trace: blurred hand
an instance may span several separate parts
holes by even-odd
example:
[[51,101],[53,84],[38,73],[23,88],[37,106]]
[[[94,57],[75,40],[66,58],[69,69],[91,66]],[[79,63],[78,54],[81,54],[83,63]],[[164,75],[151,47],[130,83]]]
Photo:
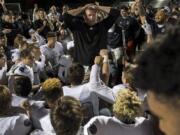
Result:
[[92,4],[87,4],[82,8],[85,9],[87,8],[90,7],[93,9],[98,9],[97,6],[97,5],[90,3]]
[[34,10],[37,10],[38,8],[38,4],[34,4]]
[[0,0],[0,4],[3,5],[5,4],[5,1],[4,0]]
[[35,35],[34,33],[32,36],[33,37],[31,37],[33,42],[36,42],[37,40],[36,36]]
[[28,100],[26,100],[22,102],[21,105],[22,108],[28,111],[29,109],[30,111],[30,104]]
[[108,50],[106,49],[101,49],[100,51],[100,55],[101,57],[108,56]]
[[142,0],[135,0],[135,3],[142,3]]
[[99,56],[96,56],[94,62],[94,64],[102,65],[103,61],[103,57]]
[[9,29],[4,29],[2,32],[5,34],[7,34],[11,32],[13,30]]
[[98,1],[97,2],[96,0],[95,5],[99,6],[100,5]]
[[43,26],[46,26],[47,25],[47,21],[45,21],[47,20],[43,21]]

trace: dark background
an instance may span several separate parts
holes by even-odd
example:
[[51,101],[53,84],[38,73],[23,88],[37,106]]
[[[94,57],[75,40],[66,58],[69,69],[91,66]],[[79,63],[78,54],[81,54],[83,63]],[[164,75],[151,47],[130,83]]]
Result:
[[5,0],[7,4],[8,3],[20,3],[21,5],[21,9],[24,11],[28,11],[26,10],[31,9],[33,8],[35,3],[37,3],[39,7],[45,8],[46,10],[49,9],[50,6],[55,5],[61,8],[64,4],[66,4],[70,6],[71,7],[77,7],[81,5],[83,5],[87,3],[92,3],[96,1],[97,1],[102,5],[111,5],[116,1],[122,2],[127,1],[132,1],[130,0]]
[[[50,6],[55,5],[61,9],[62,6],[66,4],[72,8],[76,8],[76,7],[84,5],[88,3],[94,3],[96,1],[100,3],[100,5],[111,5],[118,6],[119,3],[124,2],[130,2],[135,0],[5,0],[6,3],[20,3],[21,7],[22,10],[24,11],[28,11],[28,10],[33,8],[34,6],[34,4],[38,4],[38,6],[45,9],[46,10],[48,10]],[[155,7],[158,5],[169,5],[167,4],[171,1],[172,2],[178,1],[180,0],[143,0],[145,5],[150,4]]]

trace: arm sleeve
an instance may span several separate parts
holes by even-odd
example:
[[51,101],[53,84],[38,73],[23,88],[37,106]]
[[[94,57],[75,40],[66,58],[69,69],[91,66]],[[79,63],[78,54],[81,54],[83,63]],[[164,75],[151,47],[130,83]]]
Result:
[[84,127],[84,135],[98,135],[103,134],[104,128],[105,127],[106,119],[108,117],[104,116],[96,116],[92,118]]
[[66,12],[63,16],[64,21],[66,26],[72,31],[76,29],[77,28],[79,27],[77,26],[81,26],[81,22],[79,18],[71,15],[67,13]]
[[100,78],[100,71],[101,69],[99,65],[95,64],[96,65],[93,65],[91,70],[90,79],[88,86],[90,90],[90,91],[94,91],[98,94],[96,96],[111,104],[113,104],[115,100],[115,98],[113,94],[112,89],[111,89],[102,83],[102,82]]
[[44,46],[40,46],[40,50],[41,54],[45,56],[46,58]]
[[20,114],[18,119],[17,119],[14,127],[14,131],[15,133],[20,135],[27,134],[31,131],[32,125],[32,123],[28,117],[29,116],[23,115],[25,114]]
[[41,61],[36,61],[36,63],[38,67],[39,70],[40,68],[40,71],[43,71],[45,66],[45,56],[43,54],[39,57],[41,57]]
[[[96,117],[93,117],[84,127],[84,135],[91,135],[96,133],[97,132],[97,128],[95,124],[94,124],[97,119],[97,115]],[[90,128],[93,128],[93,131],[91,131],[92,129]]]
[[100,83],[101,82],[100,75],[100,66],[96,64],[95,63],[92,67],[90,75],[90,83]]

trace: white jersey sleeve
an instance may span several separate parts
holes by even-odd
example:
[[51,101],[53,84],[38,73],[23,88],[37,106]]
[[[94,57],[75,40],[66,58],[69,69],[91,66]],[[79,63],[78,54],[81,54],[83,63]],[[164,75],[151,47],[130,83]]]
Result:
[[139,117],[135,118],[135,123],[133,124],[128,124],[124,123],[115,117],[97,116],[93,118],[84,126],[84,135],[154,135],[152,125],[152,123],[148,120],[143,117]]
[[31,107],[30,105],[31,111],[31,118],[33,125],[36,129],[42,129],[42,126],[40,121],[41,119],[42,118],[48,114],[49,114],[49,112],[50,110],[46,108],[45,107],[45,102],[43,101],[32,101],[34,102],[30,102]]
[[0,133],[2,135],[26,135],[30,132],[32,125],[32,124],[30,120],[27,115],[23,114],[21,114],[17,116],[5,117],[1,117],[0,120],[0,130],[1,128]]
[[41,59],[41,61],[35,61],[35,63],[36,63],[39,70],[42,71],[43,71],[46,64],[45,63],[46,59],[44,55],[42,53],[40,57]]
[[47,115],[40,119],[40,121],[41,127],[43,131],[52,132],[54,132],[54,129],[51,123],[50,116],[50,114],[47,114]]
[[113,104],[115,100],[115,97],[113,93],[112,89],[105,85],[100,78],[100,66],[99,66],[96,64],[92,66],[90,77],[90,82],[89,80],[88,86],[90,91],[94,91],[94,92],[98,93],[99,97],[108,102],[109,103]]
[[37,129],[38,130],[34,130],[33,133],[32,131],[30,135],[57,135],[55,133],[51,133],[51,132],[44,131]]

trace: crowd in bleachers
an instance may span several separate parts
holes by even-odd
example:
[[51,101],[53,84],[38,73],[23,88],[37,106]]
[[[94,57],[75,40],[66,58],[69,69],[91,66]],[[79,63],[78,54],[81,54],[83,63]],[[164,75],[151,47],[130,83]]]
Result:
[[180,123],[179,113],[180,115],[180,83],[179,85],[180,73],[179,68],[180,54],[178,54],[180,49],[180,3],[176,3],[162,7],[156,9],[148,5],[144,5],[141,0],[134,0],[134,4],[127,6],[123,5],[118,7],[102,6],[97,2],[73,9],[65,4],[60,11],[60,7],[52,6],[46,11],[35,4],[31,17],[24,13],[16,13],[6,8],[4,0],[0,0],[0,4],[2,11],[0,22],[0,135],[179,135],[180,131],[178,127]]

